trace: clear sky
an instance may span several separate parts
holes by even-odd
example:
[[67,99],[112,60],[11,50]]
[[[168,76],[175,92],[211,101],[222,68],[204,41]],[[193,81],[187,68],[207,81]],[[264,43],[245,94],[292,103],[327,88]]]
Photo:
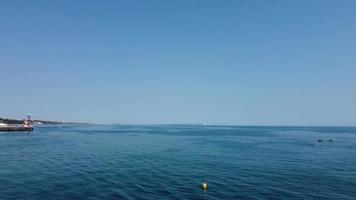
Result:
[[193,123],[251,125],[356,125],[356,0],[288,0],[259,1],[235,0],[180,0],[74,1],[70,0],[52,1],[2,0],[0,6],[0,117],[20,118],[30,111],[36,119],[108,123],[133,123],[137,124],[166,123]]

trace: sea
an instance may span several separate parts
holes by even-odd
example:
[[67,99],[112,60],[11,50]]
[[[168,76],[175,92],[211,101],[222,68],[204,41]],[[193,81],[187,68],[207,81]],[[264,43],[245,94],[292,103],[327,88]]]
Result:
[[[262,126],[215,126],[193,125],[62,125],[58,126],[37,126],[33,132],[26,133],[0,132],[0,200],[21,199],[88,199],[92,200],[117,199],[229,199],[259,200],[266,199],[333,199],[347,200],[356,199],[356,128],[348,127],[284,127]],[[208,186],[205,191],[201,186],[204,181]]]

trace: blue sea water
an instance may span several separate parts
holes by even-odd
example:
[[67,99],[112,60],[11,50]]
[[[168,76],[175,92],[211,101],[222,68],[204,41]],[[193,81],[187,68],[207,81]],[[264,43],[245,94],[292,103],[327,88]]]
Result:
[[[290,127],[200,126],[187,125],[171,126],[135,126],[121,125],[109,126],[78,125],[74,126],[59,126],[37,127],[32,133],[0,133],[0,200],[15,199],[338,199],[342,200],[356,199],[356,128],[336,127]],[[204,192],[200,186],[205,176],[209,188]],[[320,138],[324,142],[317,142]]]

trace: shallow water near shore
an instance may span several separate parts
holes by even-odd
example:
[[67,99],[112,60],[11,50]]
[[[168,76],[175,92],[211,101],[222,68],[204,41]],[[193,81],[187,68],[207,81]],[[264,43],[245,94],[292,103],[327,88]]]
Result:
[[[356,128],[336,127],[293,127],[203,126],[184,125],[174,126],[148,126],[118,125],[112,126],[74,125],[69,126],[50,126],[36,127],[34,132],[26,133],[0,133],[0,200],[13,199],[344,199],[356,199]],[[204,176],[207,180],[208,190],[203,192],[200,185]]]

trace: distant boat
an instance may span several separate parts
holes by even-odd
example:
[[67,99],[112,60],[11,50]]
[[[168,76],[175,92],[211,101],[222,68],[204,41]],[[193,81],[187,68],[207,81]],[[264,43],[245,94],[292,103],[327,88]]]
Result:
[[0,126],[8,126],[8,124],[2,123],[1,121]]

